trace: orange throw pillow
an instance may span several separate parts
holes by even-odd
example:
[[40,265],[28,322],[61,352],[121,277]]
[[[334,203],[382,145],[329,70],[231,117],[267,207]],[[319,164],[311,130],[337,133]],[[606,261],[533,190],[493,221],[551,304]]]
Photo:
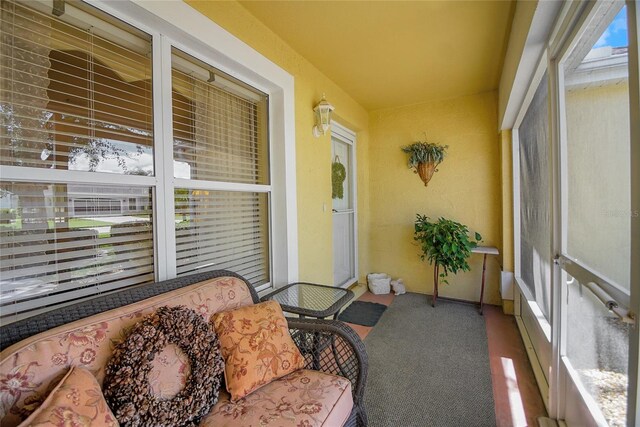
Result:
[[227,390],[231,395],[231,401],[236,401],[274,380],[304,367],[304,358],[291,338],[285,317],[279,304],[273,300],[261,303],[215,314],[212,319],[221,347],[221,352],[225,362],[225,377]]
[[88,370],[78,367],[71,367],[69,371],[51,392],[39,408],[26,419],[19,427],[23,427],[35,425],[42,426],[68,426],[117,427],[119,424],[107,405],[97,380]]

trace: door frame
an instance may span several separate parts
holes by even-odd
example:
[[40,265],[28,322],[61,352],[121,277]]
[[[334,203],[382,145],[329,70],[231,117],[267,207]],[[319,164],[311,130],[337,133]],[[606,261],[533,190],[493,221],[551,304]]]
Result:
[[[333,120],[331,121],[331,138],[335,138],[351,147],[351,174],[350,178],[351,186],[350,190],[352,195],[353,225],[353,251],[354,273],[353,277],[348,280],[339,287],[346,288],[359,281],[359,276],[358,225],[358,208],[357,185],[357,172],[356,139],[356,133],[345,126]],[[335,262],[335,253],[332,257],[332,262]],[[333,229],[333,211],[332,213],[332,231]]]

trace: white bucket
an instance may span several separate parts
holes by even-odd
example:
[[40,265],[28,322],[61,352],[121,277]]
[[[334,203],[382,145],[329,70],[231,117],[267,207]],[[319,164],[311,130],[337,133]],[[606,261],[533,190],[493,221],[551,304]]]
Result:
[[391,277],[384,273],[372,273],[367,275],[368,287],[371,293],[378,295],[381,294],[386,294],[390,293],[390,287]]

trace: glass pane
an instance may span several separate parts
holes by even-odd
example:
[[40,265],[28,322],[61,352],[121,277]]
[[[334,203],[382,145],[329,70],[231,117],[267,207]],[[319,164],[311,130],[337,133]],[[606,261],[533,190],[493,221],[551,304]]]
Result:
[[151,212],[152,200],[150,188],[146,187],[14,182],[2,181],[0,185],[0,304],[3,323],[9,317],[110,290],[154,281],[153,226]]
[[588,392],[594,399],[610,426],[626,426],[627,382],[630,325],[623,322],[606,308],[604,304],[588,289],[580,284],[577,280],[567,275],[568,291],[567,314],[567,354],[582,383]]
[[258,184],[269,184],[267,97],[238,81],[222,74],[203,63],[174,49],[172,79],[173,91],[174,161],[174,174],[176,178]]
[[334,280],[333,284],[336,286],[342,286],[350,280],[355,278],[354,241],[354,213],[333,213],[333,239],[334,261],[333,265],[334,275]]
[[567,155],[566,167],[568,184],[567,223],[567,253],[623,288],[629,290],[631,232],[630,227],[632,215],[630,204],[631,187],[630,162],[630,135],[627,31],[626,8],[620,9],[623,3],[614,3],[615,9],[608,12],[609,18],[603,24],[593,23],[600,31],[585,34],[567,60],[564,70],[566,91]]
[[550,278],[551,274],[550,229],[550,197],[549,132],[548,81],[545,73],[530,104],[518,131],[520,159],[520,232],[521,239],[520,252],[520,272],[521,278],[530,290],[545,317],[549,320],[550,306]]
[[268,195],[264,193],[256,193],[185,189],[175,189],[177,272],[178,276],[219,269],[227,269],[240,274],[256,287],[268,283],[270,278]]
[[322,312],[328,309],[347,294],[346,290],[338,288],[332,288],[324,286],[318,286],[310,284],[295,284],[273,295],[271,299],[276,301],[283,305],[287,305],[300,308]]
[[[67,13],[60,18],[30,7],[38,5],[34,2],[27,5],[10,1],[1,1],[1,30],[2,35],[0,77],[0,163],[8,165],[68,170],[107,172],[122,174],[153,175],[153,144],[151,58],[151,37],[88,6],[67,3]],[[80,28],[67,23],[63,18],[72,14],[81,7],[94,16],[97,24]]]

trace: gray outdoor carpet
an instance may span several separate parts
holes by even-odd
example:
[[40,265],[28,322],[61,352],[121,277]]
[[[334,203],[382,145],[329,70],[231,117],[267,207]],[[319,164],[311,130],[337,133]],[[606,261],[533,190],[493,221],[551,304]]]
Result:
[[431,308],[429,296],[409,293],[396,297],[377,324],[365,339],[369,360],[369,372],[365,393],[365,403],[370,427],[440,426],[455,427],[496,426],[490,367],[484,319],[474,306],[439,300],[436,308]]

